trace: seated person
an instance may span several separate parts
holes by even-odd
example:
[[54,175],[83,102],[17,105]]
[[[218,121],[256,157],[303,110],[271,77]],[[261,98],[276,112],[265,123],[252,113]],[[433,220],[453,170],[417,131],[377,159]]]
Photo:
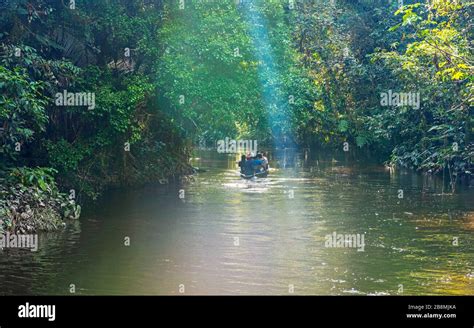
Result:
[[254,175],[255,173],[258,169],[262,162],[249,154],[247,154],[247,156],[246,161],[245,161],[243,166],[241,166],[241,172],[245,174],[246,175]]
[[251,158],[246,160],[243,168],[246,175],[248,175],[253,174],[254,168],[254,159]]
[[254,161],[254,165],[257,166],[263,166],[265,168],[264,164],[265,164],[263,157],[264,156],[260,153],[258,153],[255,160]]
[[246,156],[244,154],[243,156],[242,154],[241,159],[238,163],[238,166],[242,169],[245,165],[246,160]]
[[268,170],[268,163],[269,165],[267,157],[265,155],[267,154],[263,153],[262,152],[262,156],[263,164],[262,164],[265,169]]

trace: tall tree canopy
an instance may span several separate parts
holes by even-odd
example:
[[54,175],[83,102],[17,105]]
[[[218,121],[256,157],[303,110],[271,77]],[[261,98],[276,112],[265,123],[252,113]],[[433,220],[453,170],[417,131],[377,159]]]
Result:
[[[20,166],[56,168],[61,186],[78,188],[92,197],[105,186],[156,180],[190,171],[187,159],[192,147],[200,141],[212,145],[224,137],[257,139],[261,144],[280,147],[287,137],[296,145],[340,149],[346,141],[354,150],[361,149],[377,154],[381,161],[434,172],[449,170],[454,177],[469,176],[472,169],[473,89],[472,2],[451,0],[406,1],[400,8],[398,1],[366,0],[353,1],[259,0],[252,1],[144,0],[47,1],[5,0],[0,2],[0,40],[0,109],[2,170]],[[93,93],[96,106],[58,106],[55,97],[65,91],[76,93]],[[383,104],[381,96],[388,93],[419,94],[420,106]]]

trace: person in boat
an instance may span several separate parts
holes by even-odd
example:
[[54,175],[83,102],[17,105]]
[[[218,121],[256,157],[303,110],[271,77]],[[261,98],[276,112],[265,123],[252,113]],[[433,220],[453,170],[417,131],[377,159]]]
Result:
[[264,164],[265,169],[268,170],[269,166],[269,162],[267,156],[266,158],[266,153],[262,153]]
[[246,160],[246,155],[241,155],[241,159],[238,163],[238,165],[241,169],[242,170],[244,168]]
[[263,157],[261,153],[257,154],[252,161],[251,166],[252,164],[252,174],[254,174],[257,172],[259,173],[265,170]]
[[262,153],[258,153],[255,158],[254,161],[254,165],[257,166],[263,166],[264,162]]
[[258,153],[257,155],[257,159],[261,160],[261,164],[264,169],[267,170],[268,170],[268,160],[266,156],[265,157],[265,153],[261,152],[263,153]]
[[242,155],[241,160],[239,163],[240,169],[241,167],[241,172],[245,175],[254,175],[255,172],[257,168],[260,163],[257,158],[252,155],[254,154],[248,153],[247,152],[246,156]]
[[254,162],[255,160],[251,153],[247,153],[246,159],[244,167],[244,174],[248,175],[253,174],[254,167],[255,163]]

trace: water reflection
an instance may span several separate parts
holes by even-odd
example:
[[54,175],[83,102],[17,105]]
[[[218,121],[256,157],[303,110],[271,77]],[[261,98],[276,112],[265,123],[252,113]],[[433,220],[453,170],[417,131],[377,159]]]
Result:
[[[289,286],[294,286],[294,294],[374,295],[397,294],[474,294],[473,279],[473,192],[465,188],[456,194],[445,194],[439,181],[407,172],[392,172],[381,166],[352,162],[345,157],[335,159],[310,152],[294,155],[288,152],[286,160],[270,156],[272,170],[268,178],[251,181],[240,180],[234,157],[203,152],[194,163],[205,170],[185,185],[163,185],[107,194],[99,207],[89,209],[76,225],[69,225],[65,233],[42,235],[39,253],[0,252],[0,293],[5,294],[68,294],[71,284],[76,285],[76,294],[179,294],[179,285],[184,285],[186,294],[288,294]],[[334,233],[365,235],[365,252],[349,248],[324,248],[325,236]],[[186,194],[183,200],[177,196],[182,188]],[[130,247],[124,245],[124,237],[130,237]],[[403,198],[399,198],[399,190],[403,190]],[[458,246],[452,245],[456,237]]]

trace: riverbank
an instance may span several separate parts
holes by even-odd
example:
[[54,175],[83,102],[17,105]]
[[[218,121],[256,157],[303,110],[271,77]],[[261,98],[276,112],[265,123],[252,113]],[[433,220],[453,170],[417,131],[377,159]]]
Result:
[[81,210],[81,206],[77,204],[73,198],[59,191],[55,181],[51,174],[55,172],[51,169],[37,168],[36,169],[26,168],[17,168],[12,170],[2,179],[2,183],[0,187],[0,233],[7,232],[22,234],[41,231],[54,231],[64,227],[66,220],[75,219],[79,218]]
[[[56,231],[64,227],[68,220],[77,220],[80,216],[83,203],[91,201],[95,202],[99,201],[103,194],[111,190],[123,187],[132,188],[138,188],[151,183],[167,184],[171,181],[180,179],[193,173],[193,167],[186,161],[179,161],[177,157],[169,161],[176,164],[171,168],[159,170],[150,168],[144,172],[139,172],[112,179],[102,179],[95,177],[94,185],[99,186],[100,192],[95,191],[93,200],[87,192],[77,200],[82,190],[70,189],[68,194],[58,191],[66,189],[68,185],[60,185],[55,178],[57,171],[51,168],[30,168],[26,167],[9,169],[0,173],[0,233],[9,232],[23,234],[42,231]],[[60,181],[64,178],[59,176]]]

